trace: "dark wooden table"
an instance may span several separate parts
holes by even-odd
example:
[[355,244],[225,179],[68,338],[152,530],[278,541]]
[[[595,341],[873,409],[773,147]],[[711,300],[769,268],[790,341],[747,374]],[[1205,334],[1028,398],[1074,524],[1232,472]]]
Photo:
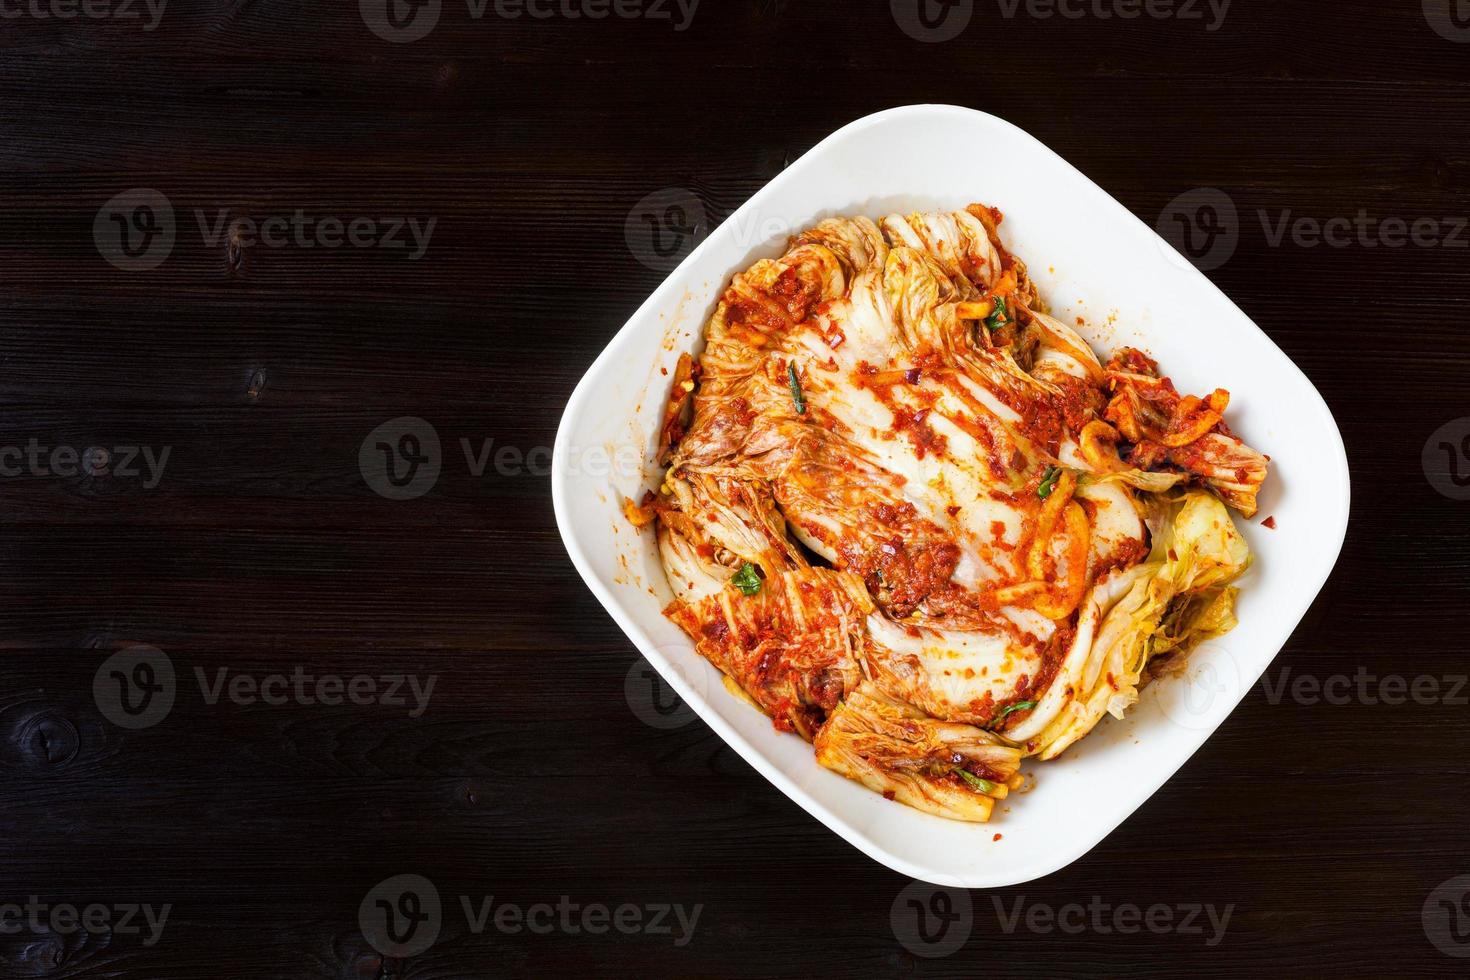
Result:
[[[218,977],[717,976],[1463,976],[1470,866],[1465,634],[1470,506],[1452,477],[1470,472],[1470,125],[1470,10],[1437,0],[1238,3],[1229,7],[1100,0],[934,4],[704,0],[690,17],[675,3],[493,2],[478,20],[461,0],[399,6],[396,19],[349,0],[174,0],[157,20],[143,1],[0,0],[0,647],[0,973],[6,976]],[[917,101],[965,104],[1006,116],[1056,149],[1151,224],[1215,187],[1237,207],[1238,244],[1209,273],[1315,381],[1338,417],[1354,471],[1354,514],[1340,566],[1267,678],[1362,676],[1343,700],[1254,690],[1201,752],[1132,818],[1072,867],[1022,887],[972,894],[968,942],[911,936],[908,881],[864,857],[798,809],[696,721],[679,726],[624,697],[638,655],[570,568],[554,525],[544,461],[565,399],[589,362],[661,278],[624,231],[646,194],[685,187],[714,224],[824,135],[866,112]],[[441,473],[422,497],[393,501],[368,486],[358,454],[376,426],[421,417],[439,436]],[[444,906],[436,943],[408,959],[381,958],[363,932],[360,908],[412,912],[392,876],[429,879]],[[475,475],[460,440],[511,451]],[[147,700],[163,656],[175,675],[173,704]],[[1434,680],[1437,693],[1395,704],[1393,680]],[[437,683],[423,712],[390,675]],[[1194,905],[1231,914],[1224,932],[1183,918]],[[691,935],[657,907],[701,908]],[[1154,905],[1169,909],[1168,927],[1137,926]]]

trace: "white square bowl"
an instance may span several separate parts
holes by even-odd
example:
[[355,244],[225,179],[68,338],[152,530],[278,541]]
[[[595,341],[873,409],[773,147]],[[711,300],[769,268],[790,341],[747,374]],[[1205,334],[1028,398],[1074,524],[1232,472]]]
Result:
[[[834,133],[774,179],[702,242],[637,311],[587,372],[568,404],[558,433],[552,479],[555,510],[566,548],[586,583],[642,653],[699,716],[781,791],[864,853],[904,875],[944,885],[981,888],[1021,883],[1057,870],[1085,854],[1153,794],[1226,718],[1283,646],[1330,574],[1345,538],[1350,490],[1344,447],[1333,416],[1309,380],[1220,290],[1107,193],[1036,139],[996,117],[960,107],[927,105],[894,109],[861,119]],[[1242,581],[1237,630],[1198,649],[1183,675],[1156,680],[1122,723],[1108,718],[1058,761],[1026,764],[1035,788],[999,804],[991,824],[955,823],[894,803],[817,765],[809,744],[774,730],[769,719],[725,692],[716,671],[660,612],[671,599],[651,530],[633,530],[619,510],[624,495],[636,499],[659,478],[651,464],[663,401],[679,354],[698,350],[704,323],[733,273],[784,250],[786,236],[829,216],[960,208],[977,200],[1005,211],[1002,235],[1029,268],[1057,316],[1079,328],[1105,358],[1114,346],[1135,345],[1154,355],[1182,392],[1202,394],[1221,386],[1233,394],[1227,418],[1234,431],[1274,461],[1255,523],[1237,519],[1255,554],[1255,565]],[[1274,516],[1275,530],[1258,524]]]

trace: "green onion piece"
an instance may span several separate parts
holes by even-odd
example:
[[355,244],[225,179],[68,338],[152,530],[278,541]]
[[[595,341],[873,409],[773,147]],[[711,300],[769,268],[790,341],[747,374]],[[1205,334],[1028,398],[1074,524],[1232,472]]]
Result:
[[1034,709],[1039,703],[1035,701],[1024,701],[1009,706],[999,713],[991,723],[993,725],[1001,721],[1012,712]]
[[1055,466],[1049,466],[1045,472],[1041,483],[1038,488],[1038,496],[1042,499],[1047,499],[1053,491],[1062,473],[1062,468]]
[[986,318],[984,322],[987,328],[993,331],[1005,326],[1010,321],[1007,303],[1005,297],[997,295],[994,299],[994,310],[990,316]]
[[798,414],[805,415],[807,410],[806,402],[797,373],[795,364],[793,360],[788,362],[788,378],[791,395]]
[[979,792],[986,795],[996,795],[1001,788],[995,783],[976,776],[963,769],[958,769],[954,771]]
[[733,577],[731,581],[745,596],[753,596],[760,592],[763,582],[759,575],[755,565],[747,562],[743,564],[739,570]]

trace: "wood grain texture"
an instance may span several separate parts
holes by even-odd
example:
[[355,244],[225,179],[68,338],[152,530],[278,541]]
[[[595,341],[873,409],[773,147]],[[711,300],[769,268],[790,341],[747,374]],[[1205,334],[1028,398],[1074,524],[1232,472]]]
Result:
[[[1260,217],[1470,218],[1470,47],[1436,34],[1420,4],[1358,0],[1233,4],[1219,30],[1176,19],[1038,18],[981,0],[964,35],[935,45],[909,39],[883,2],[704,0],[686,31],[650,19],[473,18],[454,0],[426,39],[389,45],[342,0],[174,0],[152,31],[137,21],[8,17],[0,30],[0,447],[168,447],[163,479],[29,472],[0,479],[0,901],[170,905],[159,941],[117,929],[65,934],[43,927],[0,934],[0,976],[148,978],[602,976],[1406,977],[1464,975],[1425,935],[1420,907],[1439,883],[1470,872],[1465,704],[1335,704],[1272,694],[1297,676],[1463,674],[1470,508],[1431,489],[1419,453],[1437,426],[1470,413],[1470,248],[1274,246]],[[1353,522],[1338,570],[1266,678],[1182,771],[1088,856],[1039,882],[972,896],[974,935],[951,956],[918,957],[897,939],[890,912],[908,881],[868,860],[799,810],[696,721],[664,729],[645,724],[624,697],[638,655],[578,580],[561,547],[536,453],[551,445],[561,408],[586,366],[661,278],[624,243],[629,210],[651,191],[688,188],[712,226],[826,134],[866,112],[912,102],[960,103],[1003,115],[1056,149],[1150,224],[1183,191],[1217,186],[1240,208],[1241,244],[1211,276],[1315,381],[1340,421],[1354,474]],[[702,905],[694,936],[473,931],[458,902]],[[271,248],[209,233],[216,224],[302,212],[315,217],[434,220],[423,258],[384,248]],[[1116,905],[1233,905],[1225,935],[1005,930],[1004,909],[1095,901]],[[224,675],[433,676],[432,706],[238,702],[206,693]],[[377,882],[404,872],[429,877],[447,904],[439,942],[407,960],[384,959],[361,934],[357,908]],[[357,452],[376,425],[409,414],[431,421],[444,445],[444,473],[419,501],[383,500],[362,479]],[[92,238],[99,207],[132,187],[160,190],[176,210],[177,244],[158,269],[131,273],[104,262]],[[130,731],[108,719],[92,690],[104,660],[137,643],[165,650],[180,682],[174,709],[156,726]],[[460,443],[511,448],[523,462],[476,475]]]

